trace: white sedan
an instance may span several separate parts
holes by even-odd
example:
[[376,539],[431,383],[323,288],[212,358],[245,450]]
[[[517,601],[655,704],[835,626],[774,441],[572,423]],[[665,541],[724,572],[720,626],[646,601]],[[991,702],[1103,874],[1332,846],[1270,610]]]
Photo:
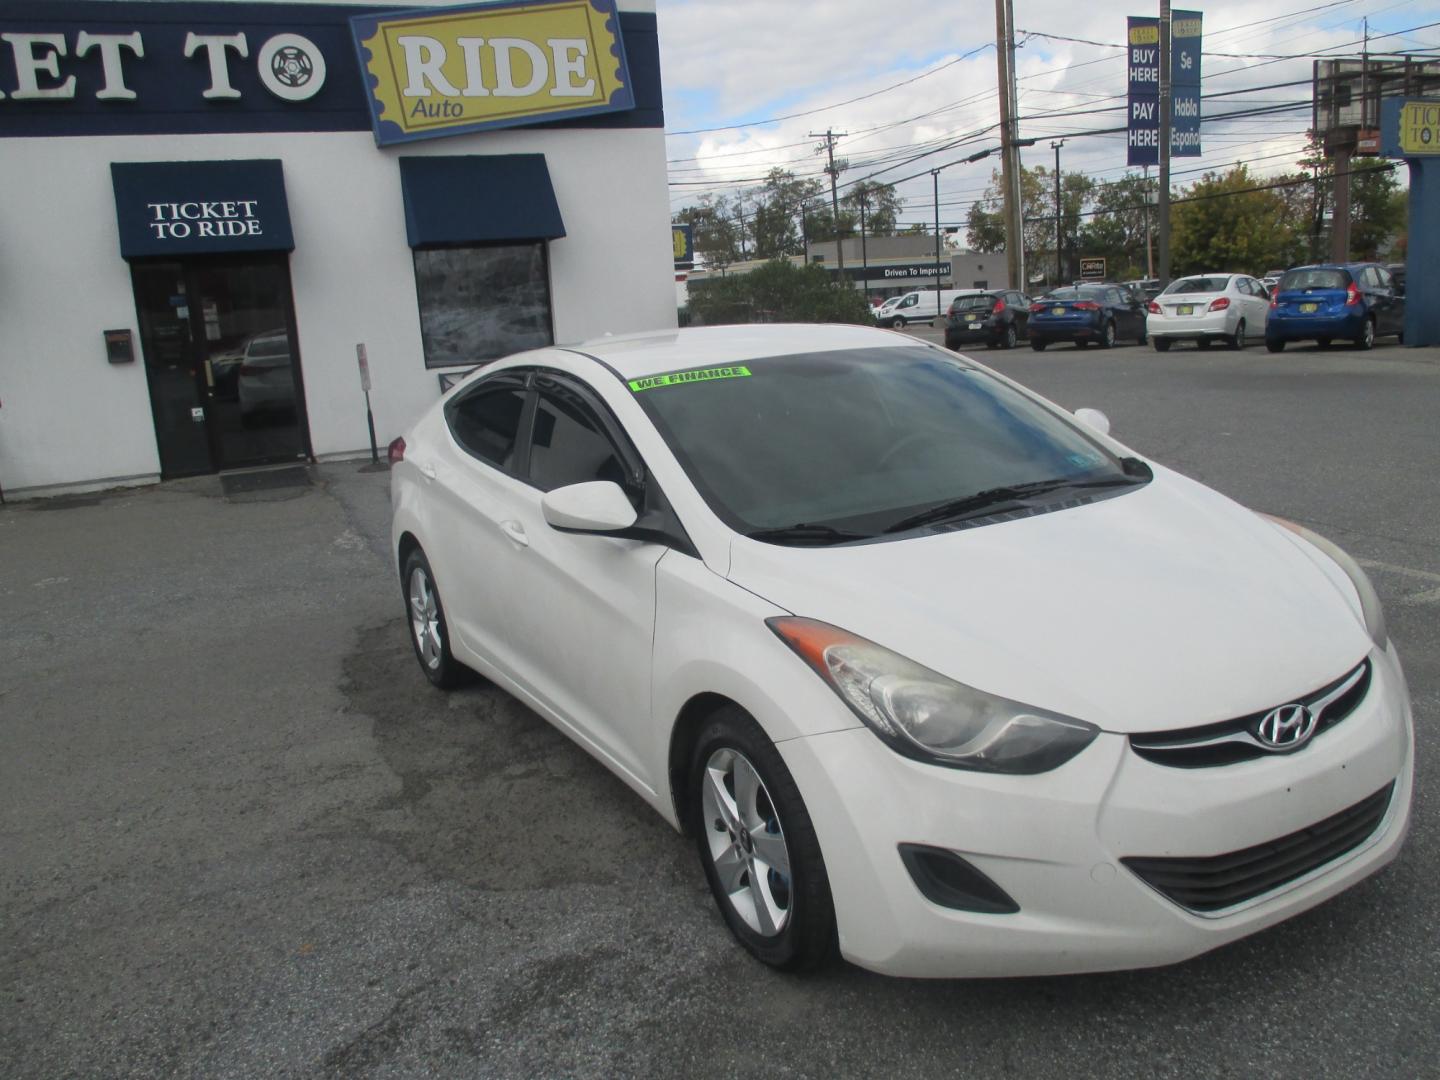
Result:
[[1367,877],[1397,856],[1411,816],[1413,741],[1409,693],[1374,590],[1354,560],[1305,528],[1250,511],[1116,442],[1100,412],[1069,413],[971,360],[893,333],[852,327],[758,326],[672,331],[517,354],[472,374],[392,445],[393,548],[415,652],[427,679],[445,689],[478,672],[520,699],[598,758],[671,824],[689,833],[724,920],[745,949],[777,968],[809,968],[838,953],[869,970],[909,976],[988,976],[1111,970],[1177,962],[1291,917]]
[[1250,338],[1263,339],[1269,311],[1269,292],[1260,281],[1247,275],[1216,273],[1178,278],[1147,305],[1146,332],[1157,351],[1167,351],[1174,341],[1194,340],[1201,349],[1208,349],[1215,341],[1222,341],[1232,350],[1243,349]]

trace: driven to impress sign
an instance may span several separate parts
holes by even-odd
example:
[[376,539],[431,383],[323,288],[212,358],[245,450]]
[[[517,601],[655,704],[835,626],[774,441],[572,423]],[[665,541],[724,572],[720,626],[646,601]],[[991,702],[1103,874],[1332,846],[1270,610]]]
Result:
[[514,3],[403,12],[382,16],[360,16],[351,20],[362,69],[366,74],[376,141],[379,145],[633,108],[634,98],[613,0],[520,0]]

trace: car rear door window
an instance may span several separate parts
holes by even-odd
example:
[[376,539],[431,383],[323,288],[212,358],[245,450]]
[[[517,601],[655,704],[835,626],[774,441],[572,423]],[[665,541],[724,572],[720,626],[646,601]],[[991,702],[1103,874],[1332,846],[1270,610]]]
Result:
[[522,386],[510,383],[499,387],[480,387],[453,402],[445,411],[447,423],[457,443],[469,454],[507,471],[514,471],[520,426],[524,411],[525,391]]
[[627,472],[620,454],[593,410],[575,389],[558,381],[546,379],[540,383],[529,458],[529,481],[544,492],[576,483],[607,480],[626,485]]

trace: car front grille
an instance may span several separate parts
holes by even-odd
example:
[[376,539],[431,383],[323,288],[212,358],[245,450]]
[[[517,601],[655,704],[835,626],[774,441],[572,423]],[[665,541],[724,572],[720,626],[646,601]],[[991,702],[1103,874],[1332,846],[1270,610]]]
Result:
[[1385,816],[1394,787],[1393,782],[1359,803],[1313,825],[1283,837],[1242,850],[1217,856],[1190,858],[1162,857],[1126,857],[1120,861],[1144,882],[1180,906],[1196,912],[1212,912],[1238,905],[1297,879],[1355,849],[1372,836]]
[[[1129,744],[1136,754],[1155,763],[1178,768],[1200,768],[1227,765],[1276,753],[1256,739],[1255,731],[1269,710],[1233,719],[1197,727],[1132,735]],[[1371,662],[1367,659],[1340,678],[1293,702],[1306,706],[1317,718],[1313,739],[1348,717],[1364,699],[1370,687],[1372,675]]]

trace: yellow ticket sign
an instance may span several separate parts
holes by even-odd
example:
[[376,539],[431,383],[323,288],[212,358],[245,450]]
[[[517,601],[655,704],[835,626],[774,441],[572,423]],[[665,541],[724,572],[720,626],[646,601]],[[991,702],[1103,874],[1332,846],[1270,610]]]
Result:
[[512,2],[354,17],[351,25],[366,82],[376,140],[380,145],[634,108],[634,97],[613,0],[521,0]]
[[1440,102],[1406,101],[1400,109],[1399,124],[1399,146],[1403,155],[1440,155]]

